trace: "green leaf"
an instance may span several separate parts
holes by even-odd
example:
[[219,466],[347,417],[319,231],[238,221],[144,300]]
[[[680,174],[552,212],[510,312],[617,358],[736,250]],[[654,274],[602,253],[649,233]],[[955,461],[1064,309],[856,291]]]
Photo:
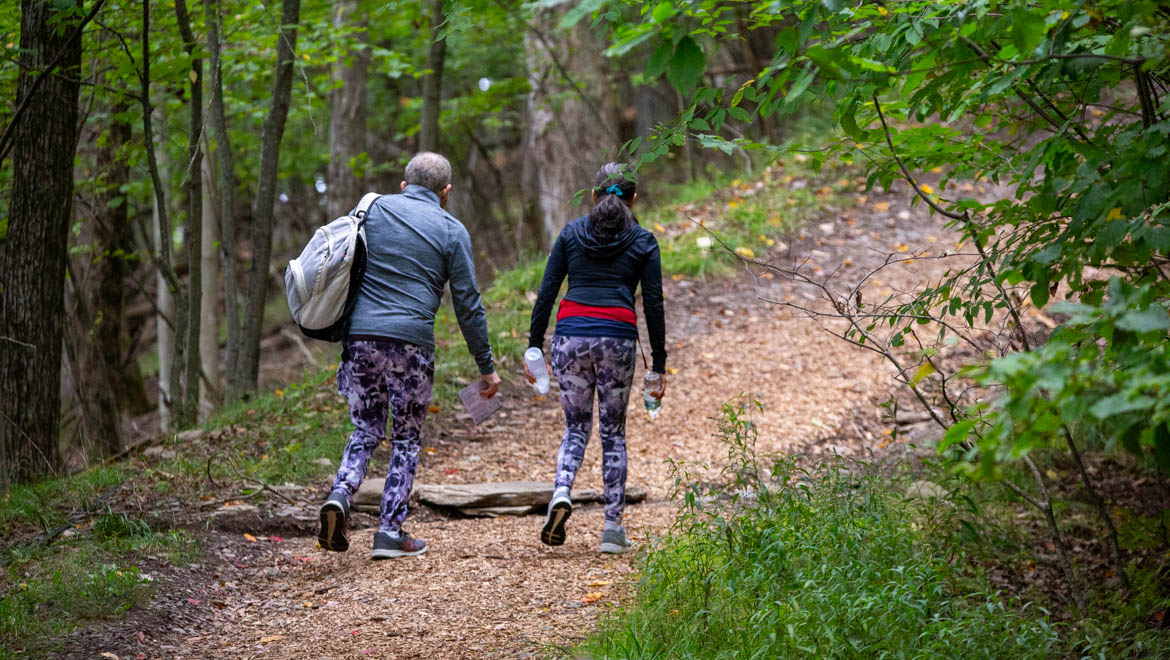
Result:
[[702,48],[689,35],[684,37],[675,45],[673,54],[666,68],[666,75],[669,82],[683,95],[689,95],[701,79],[706,67],[706,60]]
[[1117,322],[1118,327],[1135,332],[1165,331],[1170,329],[1170,316],[1165,308],[1156,305],[1144,310],[1135,310],[1126,312]]
[[973,420],[964,420],[948,428],[938,446],[938,451],[941,452],[954,445],[966,441],[975,423]]
[[652,54],[648,60],[643,70],[643,74],[647,79],[652,80],[657,78],[664,72],[669,61],[673,53],[673,46],[668,40],[659,45]]
[[910,385],[914,386],[923,379],[937,371],[931,362],[923,362],[920,366],[910,381]]

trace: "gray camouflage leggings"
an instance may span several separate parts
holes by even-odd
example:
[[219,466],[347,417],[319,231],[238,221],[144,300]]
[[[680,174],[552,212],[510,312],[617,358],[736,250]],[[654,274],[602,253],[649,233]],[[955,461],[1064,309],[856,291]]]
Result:
[[592,425],[593,396],[596,389],[598,397],[599,432],[603,450],[603,474],[606,522],[621,524],[625,500],[625,485],[627,474],[627,458],[625,433],[626,411],[635,369],[636,340],[601,337],[567,337],[553,336],[551,347],[552,367],[559,383],[566,428],[558,454],[555,486],[571,488],[584,456]]
[[391,441],[393,450],[383,491],[380,531],[398,531],[405,519],[421,443],[421,429],[432,398],[434,362],[434,351],[416,345],[397,341],[352,340],[346,343],[338,370],[338,392],[348,400],[355,429],[349,438],[332,490],[344,490],[352,499],[365,476],[369,458],[386,433],[388,417],[393,416]]

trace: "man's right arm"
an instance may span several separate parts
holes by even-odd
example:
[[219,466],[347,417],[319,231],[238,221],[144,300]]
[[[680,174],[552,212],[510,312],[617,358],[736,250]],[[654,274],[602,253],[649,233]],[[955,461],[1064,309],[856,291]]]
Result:
[[465,228],[460,225],[456,225],[449,248],[449,281],[455,313],[469,351],[476,361],[481,374],[486,376],[495,373],[485,311],[476,278],[470,238]]

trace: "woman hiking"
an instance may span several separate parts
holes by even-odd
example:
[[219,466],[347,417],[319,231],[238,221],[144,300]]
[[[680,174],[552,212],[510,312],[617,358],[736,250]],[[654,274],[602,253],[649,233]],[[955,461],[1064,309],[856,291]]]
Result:
[[638,334],[634,304],[636,287],[641,283],[644,311],[653,360],[652,370],[660,376],[658,389],[650,394],[659,400],[665,392],[665,330],[660,253],[655,236],[639,225],[631,209],[636,197],[636,183],[625,176],[622,163],[605,164],[597,174],[593,196],[594,206],[589,215],[574,220],[563,229],[551,250],[531,318],[529,346],[542,349],[550,314],[564,278],[568,277],[568,290],[559,307],[551,351],[552,370],[558,379],[566,427],[557,458],[555,486],[540,541],[553,547],[565,543],[565,524],[572,511],[570,490],[583,459],[591,431],[594,391],[598,400],[599,432],[603,449],[603,474],[605,501],[605,524],[600,547],[602,553],[622,553],[632,548],[622,526],[627,470],[625,427],[627,405],[634,376]]

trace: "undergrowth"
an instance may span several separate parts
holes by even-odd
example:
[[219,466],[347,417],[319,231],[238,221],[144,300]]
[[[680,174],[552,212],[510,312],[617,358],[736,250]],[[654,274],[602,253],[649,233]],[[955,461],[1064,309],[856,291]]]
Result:
[[0,658],[39,657],[59,645],[59,638],[87,621],[121,615],[148,600],[153,587],[153,577],[140,566],[143,560],[183,565],[198,558],[198,549],[192,537],[182,530],[155,530],[146,521],[124,514],[107,511],[96,516],[92,522],[51,546],[36,544],[7,549],[0,559],[4,570],[0,574]]
[[1100,599],[1091,615],[1073,624],[1057,620],[1043,606],[999,593],[980,571],[968,564],[958,535],[932,533],[940,521],[924,525],[918,503],[904,499],[863,465],[834,459],[807,464],[794,458],[759,458],[754,449],[756,435],[748,405],[726,405],[720,427],[729,456],[726,485],[709,492],[694,482],[685,465],[675,465],[682,511],[670,533],[655,542],[643,561],[635,599],[601,621],[599,629],[577,651],[579,657],[636,659],[665,658],[928,658],[1167,657],[1170,641],[1165,633],[1149,629],[1108,596]]

